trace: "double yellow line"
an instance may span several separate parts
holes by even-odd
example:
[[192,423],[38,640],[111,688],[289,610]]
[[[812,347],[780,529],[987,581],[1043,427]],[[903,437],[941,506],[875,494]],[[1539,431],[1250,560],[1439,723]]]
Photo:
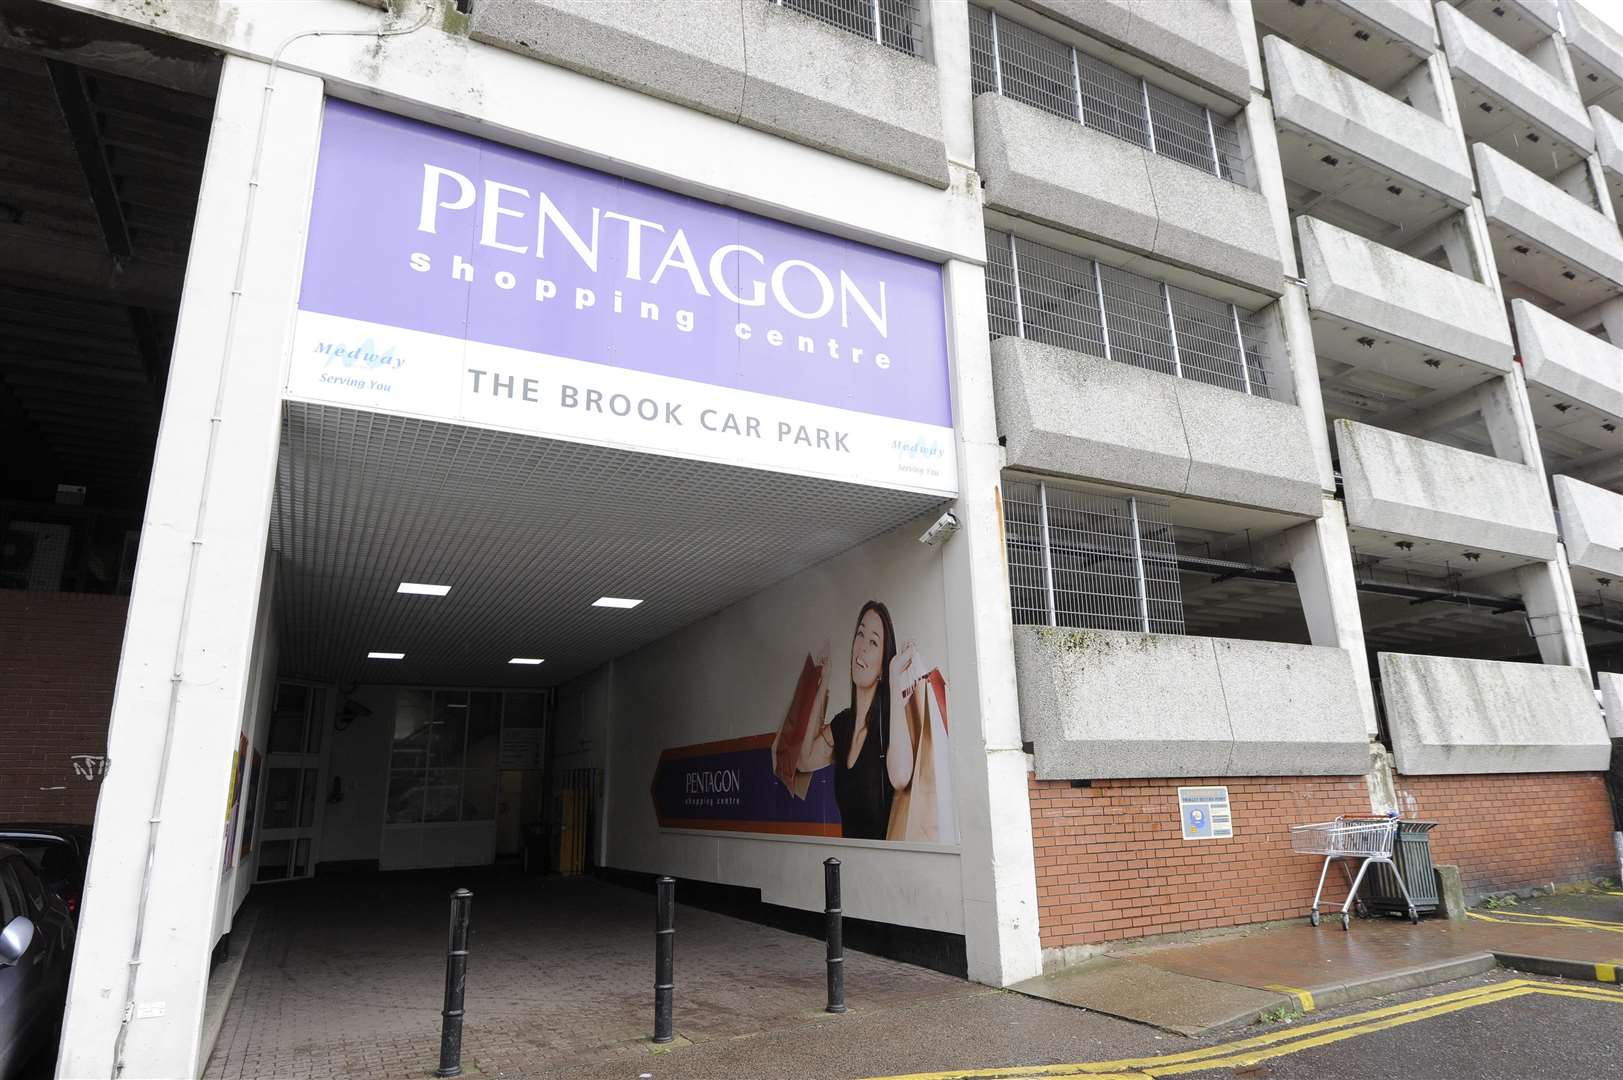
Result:
[[[1467,912],[1468,917],[1481,921],[1517,925],[1532,925],[1551,924],[1570,928],[1623,933],[1623,923],[1606,920],[1499,909],[1491,915],[1472,911]],[[1518,920],[1537,920],[1537,922],[1522,922]]]
[[1089,1077],[1095,1080],[1145,1080],[1217,1069],[1248,1067],[1267,1060],[1474,1007],[1534,995],[1575,998],[1623,1006],[1623,991],[1588,985],[1514,979],[1495,984],[1422,999],[1191,1051],[1155,1057],[1096,1062],[906,1074],[881,1080],[1046,1080],[1053,1077]]

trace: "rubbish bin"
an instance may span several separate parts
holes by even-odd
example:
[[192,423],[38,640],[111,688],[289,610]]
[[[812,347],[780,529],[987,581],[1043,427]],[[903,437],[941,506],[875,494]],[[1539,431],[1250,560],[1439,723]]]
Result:
[[[1416,910],[1422,914],[1435,911],[1441,903],[1430,851],[1429,835],[1438,822],[1400,820],[1393,855],[1396,872],[1403,874],[1403,882]],[[1370,865],[1362,898],[1364,907],[1369,911],[1392,912],[1407,916],[1406,903],[1395,878],[1393,868],[1380,863]]]

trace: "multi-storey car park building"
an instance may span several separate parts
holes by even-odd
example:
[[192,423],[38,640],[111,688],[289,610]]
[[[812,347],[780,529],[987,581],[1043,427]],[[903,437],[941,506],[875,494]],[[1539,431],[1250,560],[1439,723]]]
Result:
[[[769,905],[818,910],[823,858],[845,861],[847,910],[873,946],[1008,985],[1119,939],[1299,915],[1314,890],[1314,864],[1291,856],[1288,824],[1385,809],[1440,822],[1432,846],[1475,894],[1617,873],[1606,778],[1623,702],[1623,37],[1576,4],[1549,0],[685,0],[309,0],[305,3],[1,2],[0,389],[5,457],[1,815],[91,821],[95,840],[63,1043],[61,1075],[193,1075],[202,1067],[205,976],[249,889],[320,872],[483,864],[520,852],[533,823],[552,825],[551,863],[728,885]],[[1233,835],[1186,839],[1179,788],[1227,788]]]

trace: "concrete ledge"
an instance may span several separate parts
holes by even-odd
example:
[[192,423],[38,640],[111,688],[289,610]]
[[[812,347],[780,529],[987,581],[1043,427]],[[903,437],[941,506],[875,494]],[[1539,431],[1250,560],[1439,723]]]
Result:
[[1623,580],[1623,495],[1562,475],[1555,475],[1552,481],[1556,502],[1561,514],[1562,536],[1566,546],[1569,565]]
[[1439,4],[1436,14],[1441,40],[1453,74],[1467,79],[1525,119],[1587,154],[1594,144],[1586,109],[1576,90],[1448,4]]
[[1503,308],[1492,288],[1311,217],[1298,217],[1298,233],[1311,306],[1317,312],[1411,343],[1438,357],[1466,361],[1486,369],[1485,374],[1509,372],[1513,361],[1513,347]]
[[1623,200],[1619,198],[1623,191],[1623,121],[1599,106],[1589,106],[1589,112],[1596,141],[1596,151],[1605,178],[1614,200],[1614,210]]
[[1623,235],[1609,218],[1485,144],[1477,143],[1473,147],[1485,215],[1490,221],[1501,224],[1623,289]]
[[1012,467],[1313,517],[1322,514],[1321,494],[1305,419],[1298,407],[1021,338],[1004,337],[992,342],[993,381],[999,431],[1006,441],[1006,463]]
[[975,101],[976,157],[988,207],[1075,233],[1095,237],[1112,246],[1231,281],[1277,296],[1283,292],[1283,270],[1267,200],[1259,193],[1109,135],[994,93],[983,93]]
[[1596,675],[1609,736],[1614,739],[1623,739],[1623,674],[1608,672],[1597,672]]
[[1523,973],[1602,983],[1617,983],[1619,975],[1618,968],[1623,965],[1616,962],[1604,963],[1501,952],[1494,952],[1494,959],[1500,966]]
[[1357,775],[1368,766],[1368,742],[1348,653],[1338,649],[1269,642],[1016,625],[1014,639],[1023,738],[1034,746],[1038,779],[1300,775]]
[[1084,33],[1151,61],[1156,65],[1220,93],[1239,103],[1249,99],[1250,81],[1238,24],[1227,5],[1219,0],[1022,0],[1023,5]]
[[[1578,55],[1573,59],[1586,61],[1604,76],[1609,76],[1611,86],[1623,84],[1623,34],[1593,15],[1584,5],[1573,0],[1559,0],[1565,40],[1568,48]],[[1610,87],[1603,85],[1585,96],[1587,100],[1597,97]],[[1586,85],[1580,80],[1580,88]]]
[[470,38],[731,120],[739,119],[744,93],[744,43],[742,18],[737,0],[691,0],[683,6],[614,3],[610,0],[482,0],[473,7]]
[[1531,561],[1547,561],[1556,557],[1556,527],[1541,470],[1342,419],[1334,423],[1349,526],[1457,544],[1470,548],[1521,556]]
[[1612,748],[1586,672],[1578,668],[1380,652],[1381,691],[1397,770],[1406,775],[1471,774],[1607,770]]
[[1438,45],[1436,24],[1430,0],[1334,0],[1358,18],[1385,31],[1393,37],[1409,45],[1421,56],[1436,50]]
[[[1526,377],[1528,381],[1585,404],[1623,424],[1623,351],[1603,339],[1588,333],[1521,299],[1514,299],[1511,306]],[[1623,438],[1619,438],[1617,449],[1623,453]]]
[[1468,206],[1475,190],[1470,161],[1462,143],[1446,124],[1336,68],[1276,36],[1268,36],[1263,43],[1276,119],[1313,137],[1327,141],[1381,169],[1388,170],[1439,195],[1457,207]]
[[930,63],[834,28],[795,11],[762,2],[741,3],[747,60],[742,123],[945,189],[948,180],[938,72]]
[[473,7],[471,38],[943,188],[948,181],[937,71],[931,64],[768,3],[731,0],[687,0],[680,4],[645,4],[600,0],[482,0]]

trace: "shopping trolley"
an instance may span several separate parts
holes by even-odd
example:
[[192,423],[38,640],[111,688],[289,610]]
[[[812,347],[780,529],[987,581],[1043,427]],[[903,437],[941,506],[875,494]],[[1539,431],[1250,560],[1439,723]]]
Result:
[[[1359,818],[1343,816],[1331,821],[1291,827],[1293,852],[1306,854],[1323,855],[1324,861],[1309,918],[1313,926],[1320,924],[1320,904],[1326,876],[1331,862],[1340,860],[1349,880],[1349,892],[1340,912],[1343,930],[1350,930],[1350,910],[1357,900],[1358,890],[1371,863],[1381,863],[1393,867],[1393,875],[1403,896],[1411,923],[1419,923],[1418,912],[1393,862],[1393,847],[1399,824],[1397,817]],[[1361,861],[1355,877],[1347,867],[1346,859]]]

